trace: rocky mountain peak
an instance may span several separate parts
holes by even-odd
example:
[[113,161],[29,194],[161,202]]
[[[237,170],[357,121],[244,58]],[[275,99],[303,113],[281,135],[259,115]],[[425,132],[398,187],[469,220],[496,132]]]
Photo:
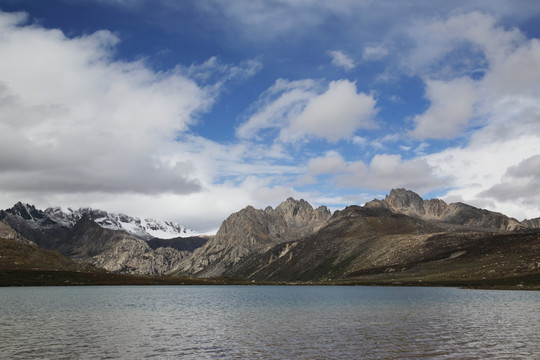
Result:
[[419,195],[412,191],[401,188],[397,189],[392,189],[390,194],[385,197],[385,202],[393,209],[411,210],[415,213],[420,215],[425,214],[424,201]]
[[384,200],[374,200],[364,205],[367,207],[385,207],[396,213],[403,214],[426,220],[434,220],[446,223],[469,227],[474,227],[495,230],[514,230],[525,227],[515,219],[511,218],[499,213],[477,208],[463,203],[456,203],[448,204],[442,200],[436,199],[423,200],[420,196],[412,191],[404,189],[392,189],[389,195],[386,196]]
[[307,201],[288,198],[274,209],[267,207],[263,210],[257,210],[252,206],[248,206],[238,212],[231,214],[223,223],[213,239],[209,240],[202,248],[196,250],[191,257],[185,260],[181,266],[181,272],[186,272],[192,274],[196,273],[200,276],[216,276],[221,275],[244,257],[256,252],[259,252],[276,244],[300,238],[311,234],[326,224],[332,213],[325,207],[321,207],[315,210]]
[[36,209],[33,205],[25,204],[21,202],[18,202],[11,208],[4,211],[8,213],[22,218],[25,220],[34,220],[38,221],[43,219],[44,215],[42,211]]
[[[285,222],[288,226],[301,227],[318,220],[323,220],[320,216],[324,217],[324,211],[315,211],[311,205],[306,201],[302,199],[296,200],[292,198],[289,198],[277,206],[274,212],[274,216],[282,217]],[[330,216],[330,212],[328,210],[328,217]]]
[[529,219],[522,221],[522,224],[528,228],[540,229],[540,216],[539,218]]

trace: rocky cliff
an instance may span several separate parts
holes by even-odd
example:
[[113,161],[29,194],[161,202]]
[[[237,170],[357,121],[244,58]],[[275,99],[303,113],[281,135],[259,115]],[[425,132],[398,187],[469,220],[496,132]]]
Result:
[[194,251],[194,253],[181,262],[176,273],[195,275],[201,277],[211,277],[229,274],[235,266],[248,257],[265,251],[274,245],[309,235],[323,226],[331,216],[331,212],[325,207],[314,208],[304,200],[296,200],[289,198],[274,209],[268,206],[265,210],[258,210],[250,206],[229,216],[222,224],[215,236],[202,247]]
[[477,208],[463,203],[458,203],[446,204],[443,200],[437,199],[424,200],[417,194],[409,190],[403,189],[394,189],[382,200],[374,200],[365,204],[366,207],[382,207],[387,208],[394,212],[411,216],[426,220],[430,220],[472,228],[478,228],[490,230],[504,230],[511,231],[521,229],[525,227],[518,220],[511,218],[499,213]]

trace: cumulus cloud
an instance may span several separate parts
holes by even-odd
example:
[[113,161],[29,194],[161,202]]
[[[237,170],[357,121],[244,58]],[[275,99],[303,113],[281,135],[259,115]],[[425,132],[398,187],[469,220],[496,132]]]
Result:
[[[528,103],[537,101],[540,91],[540,74],[537,70],[540,63],[540,42],[537,38],[528,40],[518,29],[505,29],[497,25],[493,17],[482,13],[475,12],[452,17],[447,20],[433,22],[415,29],[412,33],[418,44],[406,63],[426,79],[426,98],[432,103],[424,113],[414,117],[415,128],[410,134],[417,138],[452,138],[461,134],[472,124],[484,126],[496,120],[502,116],[493,111],[496,104],[512,100],[515,111],[521,111],[520,108],[529,107]],[[451,62],[456,59],[465,59],[469,62],[467,66],[459,66]],[[482,77],[473,81],[476,71],[480,66]],[[465,57],[459,54],[464,51],[469,55]],[[509,113],[508,109],[502,113]]]
[[[540,65],[540,40],[527,38],[517,29],[506,29],[498,25],[493,17],[482,13],[474,12],[434,22],[414,31],[418,44],[410,59],[417,62],[415,70],[426,78],[426,97],[432,102],[427,110],[414,118],[415,127],[410,134],[417,138],[451,138],[467,131],[468,139],[464,145],[450,148],[424,157],[440,174],[453,174],[452,189],[447,195],[449,199],[463,201],[521,218],[534,216],[540,210],[538,206],[533,204],[536,199],[531,190],[536,180],[531,174],[525,175],[517,169],[528,169],[540,151]],[[471,67],[450,66],[454,70],[449,72],[444,69],[461,50],[470,55]],[[469,68],[483,67],[482,75],[474,80]]]
[[88,191],[153,193],[167,191],[183,193],[198,191],[200,186],[188,162],[179,163],[172,167],[162,166],[156,152],[162,142],[172,141],[196,121],[197,114],[208,109],[213,100],[209,93],[188,78],[176,72],[156,73],[150,70],[141,62],[122,62],[113,60],[113,50],[119,39],[106,30],[75,38],[68,38],[60,31],[26,24],[24,15],[3,14],[0,18],[0,53],[0,97],[1,117],[0,146],[2,170],[0,184],[5,190],[84,192]]
[[[476,206],[488,208],[521,219],[528,217],[536,217],[539,210],[538,205],[532,204],[529,200],[534,201],[536,195],[525,185],[534,180],[531,174],[525,175],[512,169],[516,169],[523,160],[531,158],[540,153],[540,136],[535,133],[523,134],[512,139],[496,140],[485,134],[492,131],[483,131],[475,135],[469,146],[463,147],[449,148],[443,151],[425,156],[426,161],[435,169],[437,174],[453,174],[448,186],[451,190],[445,196],[453,201],[462,201]],[[503,196],[504,190],[508,191],[508,196]]]
[[358,93],[355,84],[347,80],[340,80],[331,82],[326,92],[311,99],[307,104],[302,113],[292,119],[288,128],[283,129],[280,133],[280,138],[286,141],[295,140],[307,136],[314,136],[320,138],[324,138],[330,141],[335,141],[345,138],[350,138],[357,129],[375,127],[373,117],[376,112],[375,106],[376,101],[372,95],[368,95],[364,93]]
[[356,66],[353,60],[347,55],[344,52],[340,51],[329,51],[329,54],[332,58],[332,63],[334,66],[341,67],[346,70],[351,70]]
[[470,120],[474,115],[474,105],[478,99],[475,86],[474,81],[468,78],[460,78],[447,81],[427,80],[426,87],[426,96],[432,104],[424,114],[414,116],[415,128],[411,133],[413,137],[421,139],[432,138],[453,138],[463,132],[467,127]]
[[403,160],[400,155],[382,154],[375,155],[368,165],[362,161],[347,162],[338,152],[331,151],[323,156],[310,159],[307,166],[307,172],[308,176],[330,175],[340,188],[354,188],[375,191],[386,191],[392,188],[403,187],[422,193],[444,186],[448,183],[449,179],[447,175],[442,176],[437,174],[437,169],[429,164],[426,159],[417,159]]
[[447,177],[436,176],[436,170],[424,159],[419,159],[403,160],[400,155],[380,154],[374,156],[369,164],[359,161],[350,163],[348,169],[348,173],[337,176],[338,185],[346,187],[358,187],[369,190],[382,191],[398,187],[404,187],[422,194],[445,185],[449,181]]
[[346,80],[334,81],[329,83],[325,91],[321,92],[321,84],[312,80],[305,80],[290,82],[283,80],[279,80],[260,99],[253,114],[237,130],[237,135],[242,138],[254,137],[265,129],[280,129],[278,139],[284,142],[291,142],[308,138],[319,138],[334,142],[338,140],[352,137],[357,129],[370,128],[375,126],[373,118],[376,113],[376,99],[371,95],[357,92],[355,83]]
[[[202,64],[189,67],[178,66],[167,71],[155,72],[142,61],[125,61],[115,60],[115,48],[120,41],[114,34],[105,30],[77,37],[68,37],[63,32],[29,23],[25,14],[0,13],[0,133],[0,187],[4,201],[24,200],[45,206],[61,204],[85,206],[100,203],[95,199],[106,199],[113,210],[120,204],[127,204],[130,197],[142,199],[145,205],[150,205],[150,199],[156,200],[147,210],[147,217],[162,208],[164,195],[176,198],[209,191],[220,172],[210,172],[201,165],[210,152],[196,154],[184,146],[182,140],[199,150],[205,139],[189,140],[186,131],[197,122],[198,117],[213,105],[226,81],[252,76],[261,67],[257,61],[248,61],[235,65],[225,65],[213,57]],[[253,162],[252,168],[263,167]]]

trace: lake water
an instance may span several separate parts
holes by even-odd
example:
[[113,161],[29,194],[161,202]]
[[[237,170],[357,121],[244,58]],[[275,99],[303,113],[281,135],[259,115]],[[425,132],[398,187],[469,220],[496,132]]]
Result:
[[120,286],[116,287],[52,287],[0,288],[0,358],[5,359],[238,359],[540,359],[540,292],[464,290],[452,288],[388,287],[245,286]]

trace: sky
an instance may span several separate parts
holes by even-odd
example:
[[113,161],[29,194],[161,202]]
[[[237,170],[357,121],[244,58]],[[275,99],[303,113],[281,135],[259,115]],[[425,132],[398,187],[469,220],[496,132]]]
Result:
[[505,1],[239,0],[47,0],[0,0],[0,208],[5,209],[20,201],[38,206],[90,207],[142,217],[172,220],[199,232],[214,232],[228,215],[250,205],[257,208],[274,207],[289,197],[336,209],[384,197],[393,188],[408,188],[426,198],[438,197],[450,203],[459,201],[521,219],[540,217],[540,1],[530,0]]

